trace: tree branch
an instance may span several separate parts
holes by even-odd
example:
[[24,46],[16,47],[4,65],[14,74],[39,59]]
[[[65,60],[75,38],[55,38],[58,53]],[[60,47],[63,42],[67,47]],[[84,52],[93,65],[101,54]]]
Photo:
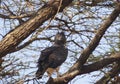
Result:
[[106,58],[102,60],[96,62],[88,65],[84,65],[82,68],[81,73],[87,73],[95,71],[101,69],[106,66],[116,61],[119,61],[120,59],[120,52],[118,53],[117,53],[114,55],[112,55],[108,58]]
[[[40,27],[38,26],[41,26],[45,21],[49,19],[56,14],[57,10],[53,7],[58,6],[59,3],[55,1],[54,0],[53,4],[45,6],[43,6],[45,7],[39,10],[38,11],[35,15],[35,16],[31,18],[27,21],[21,25],[20,25],[14,30],[7,35],[6,35],[2,41],[0,41],[0,58],[1,58],[11,52],[11,50],[15,49],[17,45],[18,45],[26,38],[38,28]],[[72,2],[74,0],[63,0],[61,9],[59,10],[62,10]]]
[[0,14],[0,18],[9,19],[21,19],[26,17],[30,17],[35,13],[30,13],[32,14],[26,14],[16,15],[18,16],[14,15],[6,15]]
[[116,65],[108,72],[99,80],[94,84],[107,84],[111,79],[112,78],[116,76],[120,71],[120,62],[116,63],[118,64],[114,64]]
[[[50,78],[47,83],[48,84],[69,84],[67,83],[75,77],[75,76],[88,73],[99,70],[100,69],[101,69],[107,65],[111,64],[112,63],[120,60],[120,52],[118,53],[117,53],[113,55],[108,58],[106,58],[97,62],[87,65],[85,65],[80,69],[82,70],[78,69],[77,69],[71,72],[72,73],[65,74],[61,77],[56,78],[54,79]],[[101,83],[99,84],[104,84],[102,83]]]

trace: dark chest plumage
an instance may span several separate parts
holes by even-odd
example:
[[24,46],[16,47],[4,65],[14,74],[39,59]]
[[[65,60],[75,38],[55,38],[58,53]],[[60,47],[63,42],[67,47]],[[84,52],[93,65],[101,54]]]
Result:
[[58,67],[59,66],[66,60],[68,53],[68,49],[63,46],[60,46],[56,48],[53,52],[54,53],[51,53],[48,60],[49,64],[49,67],[54,68]]

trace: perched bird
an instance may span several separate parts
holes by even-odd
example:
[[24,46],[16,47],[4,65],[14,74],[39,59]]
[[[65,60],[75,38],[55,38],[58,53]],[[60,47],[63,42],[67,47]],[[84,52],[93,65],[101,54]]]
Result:
[[46,71],[50,77],[51,75],[55,69],[57,72],[58,73],[59,66],[66,60],[68,54],[68,50],[65,46],[66,40],[66,38],[63,32],[59,33],[57,33],[55,37],[55,40],[53,41],[55,41],[53,45],[52,46],[45,49],[41,51],[41,54],[39,59],[38,60],[38,66],[37,64],[38,68],[38,69],[36,73],[36,77],[39,79],[40,77],[41,79],[43,75]]

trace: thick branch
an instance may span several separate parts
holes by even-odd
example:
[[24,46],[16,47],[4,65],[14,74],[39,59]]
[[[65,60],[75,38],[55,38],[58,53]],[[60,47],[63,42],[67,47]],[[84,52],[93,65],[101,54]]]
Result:
[[[58,6],[59,6],[59,2],[55,0],[51,5],[44,6],[44,8],[40,9],[35,15],[35,16],[31,18],[23,24],[18,26],[18,28],[17,26],[15,30],[14,30],[4,37],[4,38],[0,43],[0,58],[6,55],[11,52],[11,50],[15,49],[16,46],[20,44],[18,43],[20,43],[32,33],[47,20],[49,19],[56,14],[57,11],[55,7]],[[65,1],[63,0],[63,2],[62,6],[60,10],[64,9],[64,8],[70,4],[73,0],[65,0]]]
[[117,54],[110,56],[112,57],[106,58],[104,59],[96,62],[92,64],[86,65],[83,66],[81,72],[82,73],[87,73],[95,71],[101,69],[106,66],[116,61],[120,60],[120,51],[119,53],[115,53]]
[[0,43],[0,57],[2,57],[8,53],[11,52],[12,49],[16,49],[14,48],[27,37],[33,32],[41,25],[42,25],[42,23],[48,19],[53,15],[55,15],[55,11],[56,12],[53,7],[48,7],[50,8],[47,7],[43,9],[42,9],[39,11],[38,12],[35,17],[32,18],[23,24],[19,26],[13,31],[7,35],[6,36]]

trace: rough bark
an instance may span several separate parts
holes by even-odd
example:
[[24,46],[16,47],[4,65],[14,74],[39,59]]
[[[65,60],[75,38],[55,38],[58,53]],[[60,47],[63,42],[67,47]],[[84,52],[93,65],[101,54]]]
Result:
[[[19,26],[14,29],[16,30],[14,30],[4,37],[0,42],[0,58],[1,58],[9,53],[11,53],[20,43],[32,33],[47,20],[54,16],[57,12],[57,8],[54,8],[59,6],[59,1],[61,0],[53,0],[55,1],[51,4],[43,6],[42,9],[38,10],[38,12],[31,18],[21,25],[19,25]],[[60,9],[60,11],[61,11],[73,1],[74,0],[65,0],[65,1],[63,0],[62,5]]]
[[[65,73],[62,77],[55,79],[50,79],[48,82],[48,84],[66,84],[76,76],[81,74],[79,73],[83,73],[82,69],[84,64],[85,64],[87,59],[88,59],[90,55],[95,49],[98,45],[105,32],[109,27],[115,20],[119,15],[120,13],[120,5],[119,3],[116,7],[104,23],[101,25],[93,39],[91,41],[88,47],[84,50],[83,51],[81,54],[81,55],[77,62],[70,68],[68,72]],[[97,68],[96,67],[96,71],[98,68],[100,69],[103,68],[104,65]],[[114,60],[110,62],[110,59],[109,62],[112,63],[114,61],[116,60]],[[90,72],[94,71],[95,70],[91,70]],[[91,67],[87,68],[90,69],[90,68]],[[105,65],[106,67],[106,64]]]
[[[23,24],[19,26],[13,31],[7,35],[6,34],[6,38],[5,36],[4,38],[0,43],[0,57],[2,57],[9,53],[14,49],[16,48],[18,44],[24,40],[26,38],[33,32],[41,25],[42,25],[42,23],[52,16],[53,14],[54,16],[56,11],[52,8],[54,7],[49,7],[49,8],[47,7],[45,8],[44,8],[39,11],[38,12],[35,16],[36,17],[34,17],[27,21]],[[52,11],[53,10],[55,11]]]

